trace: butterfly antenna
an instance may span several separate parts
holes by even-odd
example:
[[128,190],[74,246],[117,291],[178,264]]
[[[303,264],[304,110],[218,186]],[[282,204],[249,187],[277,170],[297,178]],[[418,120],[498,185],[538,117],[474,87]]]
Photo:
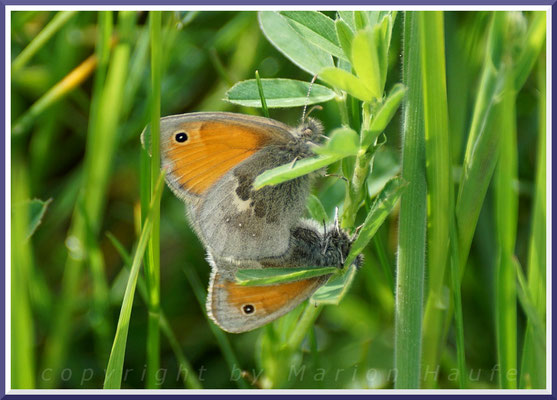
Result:
[[313,77],[308,88],[308,90],[306,98],[306,103],[304,106],[303,112],[302,115],[302,122],[304,122],[306,117],[306,113],[307,107],[309,103],[309,98],[313,84],[316,80],[318,76],[317,74],[313,76]]
[[337,233],[340,233],[339,220],[338,215],[339,211],[338,207],[335,207],[335,216],[334,221],[335,229]]
[[327,231],[326,222],[324,218],[323,221],[323,226],[325,242],[323,248],[322,253],[324,256],[328,248],[330,238],[327,235]]

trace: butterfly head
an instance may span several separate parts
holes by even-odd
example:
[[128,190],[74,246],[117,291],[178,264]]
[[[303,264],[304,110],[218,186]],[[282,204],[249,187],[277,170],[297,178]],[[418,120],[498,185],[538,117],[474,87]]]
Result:
[[324,135],[323,134],[323,127],[322,123],[318,120],[313,118],[306,118],[304,122],[297,128],[296,132],[298,137],[304,142],[309,142],[313,143],[318,144],[322,143]]

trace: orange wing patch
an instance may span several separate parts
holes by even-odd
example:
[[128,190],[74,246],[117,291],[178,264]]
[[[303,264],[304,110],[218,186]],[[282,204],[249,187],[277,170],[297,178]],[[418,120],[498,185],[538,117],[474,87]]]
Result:
[[246,315],[252,314],[256,312],[266,315],[273,314],[282,309],[289,303],[298,298],[305,298],[316,288],[316,284],[320,286],[322,278],[320,277],[274,285],[264,286],[241,286],[229,281],[224,281],[220,286],[224,288],[228,295],[228,305],[238,310],[242,313]]
[[[173,132],[168,135],[165,143],[161,143],[165,156],[171,164],[168,173],[176,178],[176,183],[189,192],[196,195],[201,195],[230,170],[263,147],[270,143],[273,139],[270,132],[256,126],[246,126],[231,122],[220,122],[216,121],[204,122],[197,121],[184,123]],[[181,143],[176,140],[176,135],[180,132],[186,133],[187,139]]]

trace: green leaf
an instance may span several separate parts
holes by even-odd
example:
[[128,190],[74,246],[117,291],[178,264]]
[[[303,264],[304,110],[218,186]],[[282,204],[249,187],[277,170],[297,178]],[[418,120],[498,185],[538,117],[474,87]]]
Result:
[[[320,103],[328,101],[335,97],[335,93],[327,87],[314,83],[311,87],[311,92],[309,82],[287,79],[260,79],[268,108],[279,108],[296,107]],[[261,108],[261,102],[256,80],[252,79],[236,83],[235,85],[226,92],[224,100],[237,105]]]
[[407,184],[402,178],[398,177],[389,181],[378,195],[373,204],[356,239],[352,244],[350,252],[347,257],[345,264],[351,264],[367,245],[378,229],[393,209]]
[[383,89],[381,85],[381,72],[376,43],[369,31],[359,31],[354,37],[352,44],[352,63],[357,75],[371,94],[372,97],[381,98],[382,96]]
[[351,61],[351,50],[352,42],[354,35],[353,31],[351,29],[345,21],[341,19],[335,20],[335,28],[339,43],[345,55],[345,58]]
[[356,29],[354,19],[354,11],[338,11],[338,16],[339,14],[340,19],[346,23],[353,32],[357,30]]
[[372,120],[369,131],[366,131],[362,139],[362,147],[367,148],[377,136],[379,134],[384,131],[398,109],[406,91],[406,88],[400,83],[393,86],[387,98],[383,103]]
[[348,59],[343,52],[337,39],[334,21],[330,18],[322,13],[315,11],[282,11],[278,13],[287,18],[290,24],[300,35],[313,44],[330,54],[337,57]]
[[342,158],[341,156],[335,155],[325,155],[312,158],[303,159],[293,164],[286,164],[264,172],[257,177],[254,183],[254,188],[257,190],[265,186],[278,184],[302,176],[331,164]]
[[28,224],[26,232],[26,239],[28,240],[35,232],[41,223],[44,215],[48,207],[52,200],[43,201],[39,199],[33,199],[24,202],[24,203],[12,208],[12,212],[17,212],[19,208],[27,208],[28,218]]
[[355,267],[352,266],[348,268],[347,273],[334,275],[327,283],[315,292],[311,298],[311,302],[317,304],[317,305],[324,304],[338,305],[348,290],[354,278],[356,271]]
[[306,202],[306,208],[310,214],[311,218],[319,222],[328,220],[328,216],[323,205],[317,196],[310,194]]
[[364,29],[369,26],[370,23],[367,12],[363,11],[354,11],[354,21],[356,29],[356,30],[360,30]]
[[334,130],[331,134],[331,136],[324,146],[317,147],[313,150],[316,154],[323,155],[336,155],[344,157],[355,155],[358,153],[360,146],[359,144],[360,140],[359,135],[353,130],[347,127],[343,127]]
[[346,91],[350,95],[363,101],[371,101],[373,94],[359,78],[348,72],[339,68],[333,67],[329,67],[322,70],[319,75],[319,78],[333,87],[339,89]]
[[374,27],[373,36],[377,51],[377,55],[379,64],[380,78],[380,87],[382,92],[385,85],[388,67],[388,52],[390,41],[390,36],[392,28],[392,20],[390,16],[386,16],[386,17],[382,19],[381,23]]
[[284,55],[300,68],[314,75],[326,67],[331,67],[334,65],[331,55],[313,44],[303,37],[289,24],[288,20],[277,12],[259,12],[259,21],[261,29],[269,41]]
[[236,281],[239,285],[246,286],[255,286],[270,285],[282,283],[286,283],[326,275],[337,273],[339,268],[333,267],[316,268],[306,268],[302,269],[298,268],[274,268],[252,269],[239,269],[236,273]]

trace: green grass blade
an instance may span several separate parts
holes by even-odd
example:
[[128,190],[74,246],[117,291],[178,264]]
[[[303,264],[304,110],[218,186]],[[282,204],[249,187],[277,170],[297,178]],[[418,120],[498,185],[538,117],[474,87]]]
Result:
[[[167,338],[167,339],[178,362],[180,372],[186,388],[197,389],[201,389],[202,386],[197,377],[196,373],[187,359],[182,350],[181,345],[175,335],[162,309],[161,308],[160,321],[161,330]],[[107,236],[115,248],[122,259],[126,268],[130,271],[133,263],[132,257],[127,252],[125,248],[112,233],[107,232]],[[146,284],[143,276],[139,275],[138,277],[137,286],[139,292],[145,304],[148,304],[148,296]]]
[[[538,62],[537,80],[539,93],[538,114],[539,132],[535,183],[534,206],[532,214],[532,230],[529,247],[527,283],[536,312],[541,320],[546,314],[545,306],[546,302],[546,214],[546,82],[545,57],[539,57]],[[520,388],[529,388],[540,389],[546,387],[546,350],[542,342],[536,340],[533,322],[529,316],[528,319],[522,352]]]
[[[148,306],[147,357],[147,373],[146,388],[157,388],[159,384],[157,379],[160,363],[160,329],[159,325],[160,311],[160,204],[156,202],[154,211],[152,232],[149,241],[149,261],[146,265],[147,286],[149,299]],[[151,163],[150,167],[151,177],[151,189],[155,189],[155,183],[160,172],[160,126],[161,80],[162,65],[161,52],[161,27],[162,11],[150,11],[149,16],[149,22],[151,49],[151,104],[150,108],[151,116]]]
[[13,163],[11,178],[12,182],[11,201],[12,206],[11,231],[11,330],[11,382],[5,382],[13,389],[35,389],[34,325],[33,321],[29,295],[29,285],[33,259],[31,246],[27,237],[30,221],[30,207],[28,207],[28,182],[26,169],[19,158]]
[[77,11],[59,11],[49,23],[42,29],[40,33],[33,38],[33,39],[25,48],[14,60],[11,68],[12,74],[17,74],[27,63],[45,44],[73,15],[75,15]]
[[[451,172],[449,140],[448,111],[446,84],[443,12],[420,12],[418,18],[423,86],[426,151],[426,169],[428,192],[428,251],[429,287],[424,316],[423,349],[423,368],[427,370],[435,370],[440,356],[439,342],[444,330],[443,320],[445,309],[443,305],[443,288],[449,248],[449,227],[451,216]],[[434,381],[435,374],[425,374],[424,387],[434,387],[438,383]]]
[[42,385],[47,388],[56,386],[60,378],[60,372],[71,342],[70,337],[72,326],[70,320],[74,311],[82,269],[87,251],[87,225],[83,213],[79,210],[82,206],[87,215],[87,220],[91,222],[94,231],[98,232],[102,218],[102,213],[106,200],[106,191],[117,141],[123,91],[130,52],[130,42],[121,41],[115,48],[110,59],[106,81],[97,95],[101,97],[99,101],[99,111],[96,116],[97,120],[92,126],[94,130],[89,132],[85,158],[85,168],[81,194],[74,209],[72,221],[67,240],[69,250],[62,281],[62,286],[50,333],[46,340],[42,368],[52,368],[54,379],[41,381]]
[[141,264],[151,233],[153,226],[153,222],[157,215],[158,205],[162,194],[164,177],[164,172],[159,175],[159,179],[156,184],[148,215],[143,226],[136,250],[133,259],[131,269],[122,303],[119,319],[105,375],[103,389],[119,389],[121,385],[122,375],[130,317],[132,309],[135,290]]
[[256,78],[256,82],[258,91],[259,98],[263,114],[266,118],[269,118],[269,113],[268,109],[264,92],[259,74],[260,73],[256,70],[255,74]]
[[459,187],[456,205],[456,211],[459,243],[460,271],[463,274],[470,247],[483,202],[494,171],[499,145],[499,129],[486,129],[492,114],[493,103],[503,87],[501,74],[499,73],[501,48],[505,39],[504,31],[506,18],[504,12],[494,12],[491,17],[486,53],[478,92],[475,103],[463,165],[463,177]]
[[417,13],[408,11],[404,13],[403,56],[403,83],[407,88],[406,99],[403,104],[404,110],[402,157],[402,178],[409,183],[405,192],[401,197],[398,239],[398,252],[396,282],[395,346],[394,367],[398,372],[395,379],[395,389],[419,388],[421,359],[423,296],[426,244],[426,193],[427,187],[425,173],[425,137],[423,121],[423,100],[417,17]]
[[450,234],[450,271],[451,285],[454,302],[455,321],[458,368],[459,389],[464,389],[468,388],[468,374],[466,364],[464,338],[464,327],[462,307],[461,288],[461,284],[459,267],[458,244],[456,229],[456,221],[453,213],[451,217]]
[[319,268],[277,268],[255,269],[244,269],[238,270],[235,277],[238,284],[244,286],[260,286],[291,282],[331,274],[338,272],[338,268],[334,267],[327,267]]
[[517,163],[516,120],[514,81],[510,72],[505,67],[506,77],[506,83],[501,102],[495,106],[496,120],[495,129],[500,129],[501,145],[498,162],[495,172],[495,224],[498,242],[498,259],[496,268],[495,283],[496,308],[495,312],[496,324],[496,335],[498,362],[500,366],[500,384],[503,389],[517,389],[517,375],[512,371],[517,371],[517,340],[516,273],[513,261],[515,245],[518,214],[518,193],[513,183],[516,179],[518,171]]

